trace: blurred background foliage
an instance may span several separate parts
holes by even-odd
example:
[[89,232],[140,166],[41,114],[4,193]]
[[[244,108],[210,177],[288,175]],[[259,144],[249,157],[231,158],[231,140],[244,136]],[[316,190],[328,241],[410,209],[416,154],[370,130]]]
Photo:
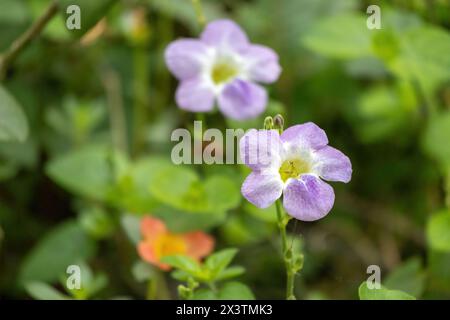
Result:
[[[179,110],[174,104],[175,83],[163,62],[163,51],[169,42],[179,37],[196,37],[201,30],[190,0],[58,0],[60,10],[38,36],[3,72],[0,92],[0,296],[6,298],[145,298],[145,281],[160,274],[139,260],[134,246],[139,240],[139,217],[148,213],[163,219],[174,233],[202,229],[216,237],[217,249],[233,246],[240,249],[234,261],[247,270],[239,279],[251,288],[256,298],[284,298],[284,270],[279,252],[274,207],[262,211],[245,202],[238,189],[248,171],[237,165],[173,166],[170,161],[172,129],[180,127],[191,129],[196,116]],[[368,276],[365,269],[371,264],[382,267],[383,299],[397,293],[418,298],[450,298],[450,4],[449,0],[379,1],[336,0],[202,0],[206,20],[227,17],[238,22],[254,42],[270,46],[278,52],[283,70],[280,80],[270,88],[271,100],[265,115],[283,114],[288,125],[313,121],[326,130],[332,144],[350,156],[355,171],[350,185],[336,185],[336,204],[329,217],[314,223],[291,222],[292,243],[305,254],[304,268],[297,280],[297,296],[304,299],[359,298],[371,298],[361,284]],[[0,55],[47,10],[51,0],[0,0]],[[243,123],[226,120],[216,112],[205,115],[206,126],[224,129],[261,127],[264,117]],[[80,263],[84,273],[82,291],[65,292],[66,266]],[[70,4],[81,5],[82,30],[70,32],[65,26],[65,8]],[[371,4],[381,5],[382,30],[366,29],[366,7]],[[166,276],[169,297],[176,298],[176,282]],[[233,283],[226,288],[232,297],[247,290]]]

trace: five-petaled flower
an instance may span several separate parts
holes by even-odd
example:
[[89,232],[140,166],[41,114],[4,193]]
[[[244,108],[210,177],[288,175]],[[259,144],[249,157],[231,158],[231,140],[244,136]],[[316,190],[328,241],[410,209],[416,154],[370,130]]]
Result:
[[208,255],[213,250],[214,244],[214,239],[210,236],[200,231],[198,231],[182,234],[175,234],[168,231],[163,221],[153,217],[144,217],[141,221],[140,227],[143,240],[138,244],[137,249],[139,254],[142,259],[156,266],[165,271],[170,270],[170,266],[161,262],[161,260],[164,256],[179,255],[185,255],[198,260]]
[[267,94],[264,88],[254,82],[271,83],[277,80],[281,71],[277,54],[271,49],[264,46],[251,44],[246,35],[237,24],[229,20],[217,20],[208,24],[198,39],[182,39],[172,42],[165,51],[166,64],[171,71],[180,81],[176,94],[176,102],[180,108],[194,112],[206,112],[212,110],[216,99],[220,110],[226,117],[238,120],[253,118],[259,115],[265,110],[267,102]]
[[314,123],[309,122],[304,124],[292,126],[286,130],[280,135],[277,130],[251,130],[240,140],[240,149],[242,161],[253,170],[243,183],[241,191],[245,198],[259,208],[267,208],[283,195],[283,205],[288,214],[297,219],[304,221],[312,221],[320,219],[327,215],[333,206],[335,197],[333,188],[323,180],[332,181],[349,182],[352,174],[352,167],[349,158],[337,149],[328,146],[328,139],[326,133]]

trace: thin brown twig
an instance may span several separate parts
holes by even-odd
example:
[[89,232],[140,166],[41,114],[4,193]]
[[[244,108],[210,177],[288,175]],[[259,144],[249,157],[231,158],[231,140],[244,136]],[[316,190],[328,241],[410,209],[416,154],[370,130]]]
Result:
[[58,11],[58,4],[56,0],[54,0],[47,8],[42,16],[34,23],[17,39],[16,39],[2,56],[0,56],[0,81],[4,78],[9,67],[13,62],[32,40],[36,38],[41,32],[48,23],[55,15]]

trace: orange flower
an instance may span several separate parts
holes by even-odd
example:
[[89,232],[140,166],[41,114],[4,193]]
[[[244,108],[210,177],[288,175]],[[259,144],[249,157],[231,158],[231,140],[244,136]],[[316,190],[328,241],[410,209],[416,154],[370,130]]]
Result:
[[156,218],[150,217],[146,217],[141,220],[141,232],[143,239],[137,246],[138,253],[142,259],[166,271],[170,269],[170,266],[161,262],[161,260],[164,256],[177,255],[185,255],[193,258],[199,260],[210,253],[213,249],[214,245],[214,239],[204,232],[198,231],[182,234],[173,234],[168,231],[164,222]]

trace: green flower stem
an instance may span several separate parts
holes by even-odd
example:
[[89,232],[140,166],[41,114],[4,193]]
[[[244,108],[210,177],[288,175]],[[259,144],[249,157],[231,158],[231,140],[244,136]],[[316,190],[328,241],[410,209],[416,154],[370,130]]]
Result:
[[201,121],[202,123],[202,127],[203,131],[205,130],[206,122],[206,118],[204,113],[200,112],[199,112],[195,114],[195,117],[196,121]]
[[129,150],[128,147],[126,122],[124,110],[120,79],[118,73],[112,69],[107,69],[102,74],[102,78],[105,90],[109,112],[110,129],[113,145],[119,150],[127,154]]
[[201,3],[201,0],[191,0],[196,14],[199,25],[203,28],[205,26],[206,22],[206,20]]
[[296,269],[294,265],[294,259],[292,251],[292,248],[288,246],[286,228],[290,218],[289,216],[285,214],[281,207],[281,201],[277,199],[276,204],[276,208],[278,221],[278,225],[280,230],[281,238],[282,251],[286,272],[287,281],[286,284],[286,300],[295,300],[296,298],[294,292],[294,284]]
[[170,294],[167,285],[165,277],[163,273],[157,270],[153,276],[149,278],[147,285],[147,289],[146,298],[148,300],[153,300],[160,299],[165,300],[170,299]]
[[156,299],[157,289],[157,282],[155,278],[149,278],[147,285],[146,299],[149,300],[154,300]]
[[[205,113],[199,112],[195,114],[195,121],[200,121],[202,125],[202,128],[200,132],[195,132],[195,131],[194,127],[192,131],[194,137],[196,137],[196,139],[195,143],[199,143],[201,146],[201,152],[202,156],[204,151],[203,146],[203,134],[207,129],[206,117]],[[202,164],[198,166],[200,175],[203,176],[204,174],[204,164]]]

